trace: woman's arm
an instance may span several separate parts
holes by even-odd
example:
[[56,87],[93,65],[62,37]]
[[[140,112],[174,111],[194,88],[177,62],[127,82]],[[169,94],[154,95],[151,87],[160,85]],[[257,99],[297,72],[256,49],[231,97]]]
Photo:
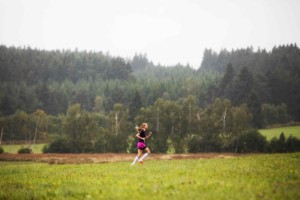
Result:
[[147,138],[143,138],[141,137],[139,131],[136,135],[136,137],[140,139],[145,140]]
[[148,132],[150,133],[146,136],[146,139],[150,138],[152,134],[152,132]]

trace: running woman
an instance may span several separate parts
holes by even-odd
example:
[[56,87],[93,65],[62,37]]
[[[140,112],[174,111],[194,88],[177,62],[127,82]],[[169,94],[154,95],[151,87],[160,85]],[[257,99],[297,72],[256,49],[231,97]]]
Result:
[[[143,160],[151,153],[149,148],[147,146],[145,142],[145,140],[152,136],[152,132],[148,132],[150,133],[148,135],[146,131],[148,129],[148,125],[147,123],[143,123],[140,127],[136,127],[137,132],[136,136],[139,140],[137,146],[138,150],[138,154],[135,158],[131,165],[134,165],[139,159],[140,164],[143,164]],[[142,156],[144,150],[145,151],[147,152]]]

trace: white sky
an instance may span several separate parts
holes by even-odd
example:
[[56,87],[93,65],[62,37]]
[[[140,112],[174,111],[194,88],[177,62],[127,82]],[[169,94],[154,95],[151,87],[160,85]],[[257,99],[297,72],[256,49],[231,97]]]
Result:
[[0,43],[9,46],[27,46],[40,49],[75,49],[108,52],[112,55],[132,58],[135,53],[146,53],[149,60],[164,65],[174,65],[178,63],[189,64],[195,68],[200,66],[204,48],[210,48],[218,52],[224,47],[228,50],[253,46],[255,50],[259,47],[269,50],[276,45],[295,43],[299,46],[300,42],[300,0],[295,0],[0,0]]

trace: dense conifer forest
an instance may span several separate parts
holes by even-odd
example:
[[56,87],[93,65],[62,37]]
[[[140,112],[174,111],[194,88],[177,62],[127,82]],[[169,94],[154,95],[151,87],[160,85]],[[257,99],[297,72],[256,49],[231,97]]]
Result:
[[[300,48],[293,44],[274,47],[270,52],[263,49],[255,50],[251,47],[243,49],[214,51],[207,48],[203,54],[203,60],[198,69],[194,69],[188,65],[164,66],[153,64],[145,54],[136,54],[133,58],[127,59],[112,56],[108,53],[87,51],[69,50],[46,51],[27,47],[14,47],[0,46],[0,119],[1,139],[8,142],[20,140],[30,143],[43,141],[49,143],[44,152],[135,152],[134,126],[143,122],[148,122],[154,134],[149,142],[154,152],[210,152],[215,151],[238,152],[273,152],[271,146],[257,130],[273,124],[280,124],[300,120]],[[291,151],[299,150],[299,140],[291,136],[283,139],[295,146]]]

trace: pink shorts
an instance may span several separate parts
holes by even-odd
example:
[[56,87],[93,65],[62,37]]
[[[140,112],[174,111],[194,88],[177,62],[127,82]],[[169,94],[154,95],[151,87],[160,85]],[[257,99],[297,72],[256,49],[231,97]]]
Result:
[[146,144],[142,142],[138,142],[137,145],[138,149],[140,149],[145,150],[143,149],[147,148]]

